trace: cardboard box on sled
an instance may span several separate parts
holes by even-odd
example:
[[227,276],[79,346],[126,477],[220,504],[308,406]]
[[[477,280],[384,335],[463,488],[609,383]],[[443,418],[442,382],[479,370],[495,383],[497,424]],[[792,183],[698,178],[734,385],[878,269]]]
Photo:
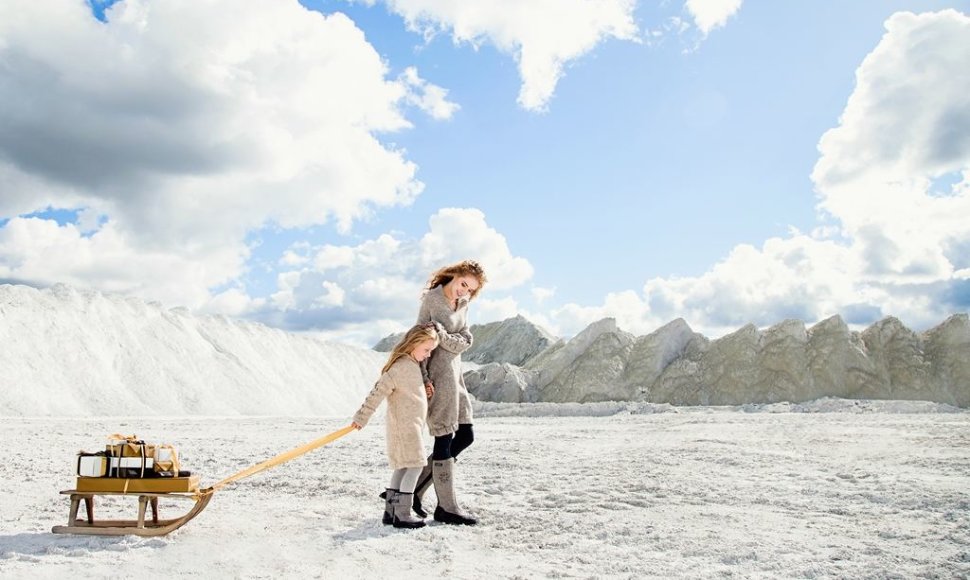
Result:
[[112,478],[78,477],[77,479],[76,492],[101,492],[134,493],[144,492],[151,493],[194,492],[199,489],[199,475],[192,475],[188,477],[168,477],[128,479]]

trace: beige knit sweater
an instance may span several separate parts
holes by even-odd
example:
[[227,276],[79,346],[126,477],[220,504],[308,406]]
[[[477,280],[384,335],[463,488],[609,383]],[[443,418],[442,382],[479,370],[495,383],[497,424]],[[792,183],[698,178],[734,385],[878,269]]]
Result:
[[435,437],[455,432],[459,423],[472,423],[471,405],[462,375],[461,353],[473,346],[473,337],[467,325],[468,301],[460,301],[457,309],[453,309],[444,293],[443,286],[439,285],[427,291],[423,296],[417,323],[435,322],[440,344],[422,364],[425,379],[430,379],[436,389],[429,405],[428,425],[430,433]]
[[365,399],[361,407],[353,417],[353,421],[364,427],[383,400],[387,398],[386,431],[386,451],[391,469],[422,467],[427,463],[427,452],[424,447],[423,436],[428,405],[420,367],[416,361],[409,356],[405,356],[395,362],[380,378]]

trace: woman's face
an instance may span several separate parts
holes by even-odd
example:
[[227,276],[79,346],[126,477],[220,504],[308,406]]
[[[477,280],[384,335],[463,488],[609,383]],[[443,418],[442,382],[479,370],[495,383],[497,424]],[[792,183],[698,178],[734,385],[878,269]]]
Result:
[[474,276],[468,275],[454,277],[444,288],[452,300],[459,300],[464,297],[470,299],[473,292],[477,291],[480,285],[478,281]]
[[422,362],[429,356],[436,346],[434,339],[429,339],[419,343],[410,353],[412,358],[417,362]]

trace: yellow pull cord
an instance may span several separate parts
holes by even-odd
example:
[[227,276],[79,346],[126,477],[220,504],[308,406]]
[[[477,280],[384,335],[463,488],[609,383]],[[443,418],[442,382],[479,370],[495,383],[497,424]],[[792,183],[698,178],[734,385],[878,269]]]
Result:
[[355,430],[352,424],[337,431],[296,448],[278,455],[270,459],[250,467],[222,480],[211,486],[200,491],[199,494],[204,495],[210,494],[228,484],[250,476],[295,458],[327,444]]

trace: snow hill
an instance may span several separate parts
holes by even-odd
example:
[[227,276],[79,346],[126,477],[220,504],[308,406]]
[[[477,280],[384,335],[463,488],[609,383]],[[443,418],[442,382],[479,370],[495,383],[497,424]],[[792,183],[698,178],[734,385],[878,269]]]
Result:
[[920,400],[966,407],[970,405],[970,319],[966,313],[952,316],[927,332],[915,333],[890,316],[859,332],[851,331],[838,315],[807,328],[800,320],[787,320],[762,331],[750,324],[727,336],[712,341],[694,331],[680,318],[640,338],[617,328],[614,319],[599,320],[568,341],[557,341],[519,366],[497,359],[464,374],[469,391],[481,400],[499,402],[560,402],[633,401],[680,405],[735,405],[809,401],[821,398]]
[[[470,329],[474,337],[472,348],[463,353],[463,362],[484,363],[496,362],[523,365],[561,340],[520,315],[502,321],[479,325],[472,325]],[[372,350],[389,353],[405,333],[401,332],[387,336],[377,343]]]
[[59,285],[43,290],[17,285],[0,285],[0,416],[263,415],[317,415],[350,417],[378,376],[387,355],[217,316],[197,317],[180,308],[168,310],[155,303]]

